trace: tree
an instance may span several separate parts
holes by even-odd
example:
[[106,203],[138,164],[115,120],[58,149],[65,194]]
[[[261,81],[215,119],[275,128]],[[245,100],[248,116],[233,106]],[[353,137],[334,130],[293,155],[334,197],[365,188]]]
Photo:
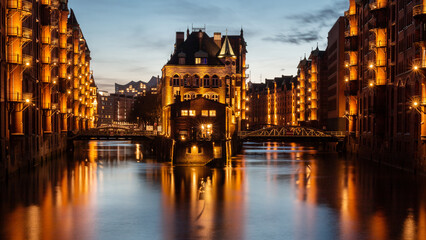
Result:
[[158,94],[147,94],[146,96],[142,96],[138,97],[134,103],[134,105],[130,115],[130,121],[135,122],[133,123],[138,123],[139,126],[146,127],[146,125],[151,125],[158,124],[159,120],[161,116],[161,96]]

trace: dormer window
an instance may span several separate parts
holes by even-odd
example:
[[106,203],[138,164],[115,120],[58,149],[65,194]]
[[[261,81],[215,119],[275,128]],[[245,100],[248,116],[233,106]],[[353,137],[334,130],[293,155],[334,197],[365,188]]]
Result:
[[185,58],[181,57],[180,59],[179,57],[179,65],[185,65]]
[[201,64],[201,58],[195,58],[195,64],[197,65]]

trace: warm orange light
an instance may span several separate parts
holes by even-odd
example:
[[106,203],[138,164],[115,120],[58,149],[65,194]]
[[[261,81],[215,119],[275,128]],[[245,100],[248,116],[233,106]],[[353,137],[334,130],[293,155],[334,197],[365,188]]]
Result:
[[418,70],[418,66],[416,64],[413,68],[414,70]]
[[372,64],[370,64],[369,67],[371,69],[373,69],[374,65]]
[[416,107],[420,104],[416,101],[414,103],[413,101],[413,106]]
[[371,87],[375,86],[373,85],[375,84],[371,82],[369,85]]
[[25,99],[26,104],[27,103],[30,103],[30,99]]

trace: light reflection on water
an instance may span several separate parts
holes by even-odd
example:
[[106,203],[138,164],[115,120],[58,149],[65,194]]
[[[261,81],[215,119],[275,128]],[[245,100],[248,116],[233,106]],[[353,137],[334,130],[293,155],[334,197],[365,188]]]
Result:
[[120,142],[79,142],[73,156],[43,166],[34,172],[0,185],[0,239],[417,239],[426,240],[426,179],[364,162],[345,159],[335,154],[318,153],[313,146],[301,146],[294,144],[270,143],[247,143],[242,154],[234,159],[231,166],[222,169],[172,167],[166,163],[157,163],[152,159],[145,159],[142,153],[142,143]]

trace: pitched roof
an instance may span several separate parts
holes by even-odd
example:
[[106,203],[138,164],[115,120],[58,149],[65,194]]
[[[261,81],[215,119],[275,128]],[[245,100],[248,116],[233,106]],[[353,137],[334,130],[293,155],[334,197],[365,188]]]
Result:
[[224,65],[220,59],[217,56],[220,50],[220,49],[214,41],[213,39],[208,36],[205,32],[200,31],[198,32],[192,32],[183,43],[178,46],[168,62],[167,65],[179,65],[179,57],[185,57],[185,65],[195,65],[195,59],[196,55],[208,58],[207,59],[207,65]]
[[236,54],[235,56],[233,49],[227,36],[226,36],[220,52],[218,56],[219,58],[223,58],[227,57],[236,58]]

